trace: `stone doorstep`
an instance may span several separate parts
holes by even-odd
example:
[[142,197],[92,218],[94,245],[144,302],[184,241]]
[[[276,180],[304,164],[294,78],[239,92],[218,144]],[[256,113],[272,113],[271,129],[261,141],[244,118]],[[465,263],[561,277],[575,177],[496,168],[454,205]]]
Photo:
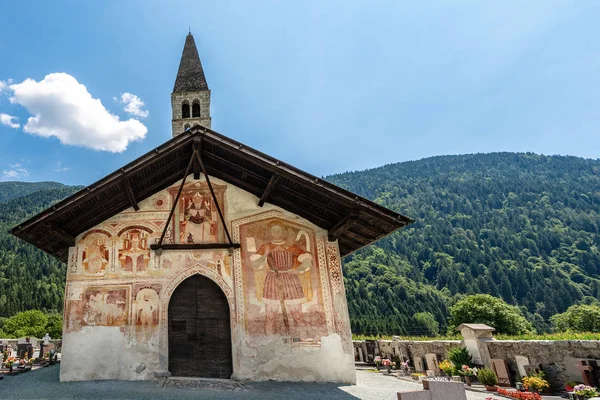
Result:
[[211,378],[187,377],[169,377],[159,381],[159,387],[172,387],[195,388],[214,390],[228,390],[233,391],[246,390],[250,388],[246,383],[227,379]]

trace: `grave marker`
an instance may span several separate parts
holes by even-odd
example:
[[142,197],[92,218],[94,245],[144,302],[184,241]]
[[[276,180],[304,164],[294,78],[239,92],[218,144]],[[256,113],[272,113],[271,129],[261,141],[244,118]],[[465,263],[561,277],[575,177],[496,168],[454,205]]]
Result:
[[496,374],[498,378],[498,386],[510,387],[512,386],[511,381],[511,377],[508,365],[504,359],[492,359],[491,362],[492,369]]

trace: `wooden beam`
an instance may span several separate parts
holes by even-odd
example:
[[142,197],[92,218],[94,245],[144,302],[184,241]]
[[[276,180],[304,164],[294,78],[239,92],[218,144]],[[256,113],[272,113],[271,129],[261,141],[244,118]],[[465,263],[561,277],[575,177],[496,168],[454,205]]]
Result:
[[334,241],[359,219],[360,213],[356,210],[352,210],[345,216],[334,225],[329,231],[329,241]]
[[137,202],[133,191],[131,185],[130,179],[126,176],[125,176],[123,180],[123,185],[129,201],[131,205],[136,212],[139,211],[139,206]]
[[276,184],[280,177],[281,176],[277,173],[273,173],[266,188],[265,189],[258,203],[258,207],[263,207],[264,204],[275,187]]
[[45,224],[46,229],[50,231],[57,236],[58,236],[65,242],[69,244],[69,246],[74,245],[75,243],[75,237],[74,237],[70,234],[61,228],[57,226],[50,223],[46,223],[48,224]]
[[204,244],[163,244],[161,245],[157,244],[153,244],[149,247],[153,250],[160,250],[158,249],[167,250],[193,250],[216,249],[237,249],[242,246],[238,243],[206,243]]
[[201,156],[202,152],[202,137],[194,137],[194,145],[195,149],[192,157],[195,157],[200,165],[202,171],[204,175],[212,197],[213,201],[216,206],[221,222],[228,240],[231,245],[233,242],[227,226],[227,224],[224,218],[223,212],[214,192],[208,173]]
[[[201,166],[199,161],[195,156],[194,159],[193,170],[194,176],[194,180],[199,180],[200,178]],[[201,137],[195,136],[193,140],[193,150],[198,152],[198,154],[201,150]]]

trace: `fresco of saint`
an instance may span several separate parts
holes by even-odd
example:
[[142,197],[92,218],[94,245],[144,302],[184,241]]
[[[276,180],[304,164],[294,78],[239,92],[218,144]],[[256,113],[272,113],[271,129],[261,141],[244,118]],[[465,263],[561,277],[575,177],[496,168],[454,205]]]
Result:
[[197,191],[192,198],[191,203],[186,207],[184,212],[185,218],[185,228],[182,235],[181,243],[213,243],[217,242],[216,233],[216,223],[212,217],[212,208],[210,199],[205,198]]
[[130,229],[123,237],[123,244],[122,249],[119,250],[119,260],[123,271],[132,272],[134,273],[146,271],[150,258],[150,252],[148,248],[148,233],[137,229]]
[[107,245],[108,238],[109,237],[101,233],[93,233],[83,239],[84,249],[82,255],[82,263],[85,272],[93,274],[99,274],[104,272],[109,262],[109,253]]
[[[285,329],[290,334],[290,316],[295,325],[296,331],[304,327],[302,304],[307,303],[312,297],[312,286],[310,282],[310,271],[313,265],[313,257],[310,251],[310,237],[305,231],[299,231],[296,237],[290,236],[290,230],[281,222],[275,221],[268,224],[267,231],[270,241],[262,245],[250,258],[251,266],[255,272],[256,294],[258,300],[265,304],[266,312],[266,319],[265,334],[271,334],[276,333],[275,320],[280,311],[282,315]],[[303,236],[305,241],[304,246],[300,241]]]

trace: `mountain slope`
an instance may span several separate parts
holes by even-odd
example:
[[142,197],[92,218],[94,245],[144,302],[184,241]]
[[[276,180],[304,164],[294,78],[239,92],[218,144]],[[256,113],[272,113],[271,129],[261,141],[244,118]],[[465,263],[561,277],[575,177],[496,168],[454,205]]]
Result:
[[7,182],[0,182],[0,203],[3,203],[15,198],[21,197],[38,191],[48,189],[66,188],[69,186],[55,182],[26,182],[11,181]]
[[[13,226],[77,191],[81,187],[71,187],[60,184],[43,183],[37,187],[42,189],[0,204],[0,317],[11,316],[18,312],[30,309],[55,310],[62,310],[66,269],[64,264],[23,241],[12,236],[7,232]],[[0,190],[12,190],[16,185],[6,185],[0,184]],[[0,197],[8,198],[7,193],[0,193]],[[31,184],[28,189],[36,186]]]
[[[548,329],[547,320],[553,314],[564,311],[573,303],[598,301],[600,293],[600,235],[600,161],[573,157],[543,156],[533,154],[493,153],[471,155],[434,157],[418,161],[393,164],[370,170],[333,175],[328,180],[416,219],[416,223],[347,258],[345,264],[348,297],[354,332],[365,333],[417,333],[425,328],[411,317],[415,312],[430,311],[445,330],[446,306],[462,294],[488,293],[525,308],[538,330]],[[402,317],[388,317],[401,310]]]

